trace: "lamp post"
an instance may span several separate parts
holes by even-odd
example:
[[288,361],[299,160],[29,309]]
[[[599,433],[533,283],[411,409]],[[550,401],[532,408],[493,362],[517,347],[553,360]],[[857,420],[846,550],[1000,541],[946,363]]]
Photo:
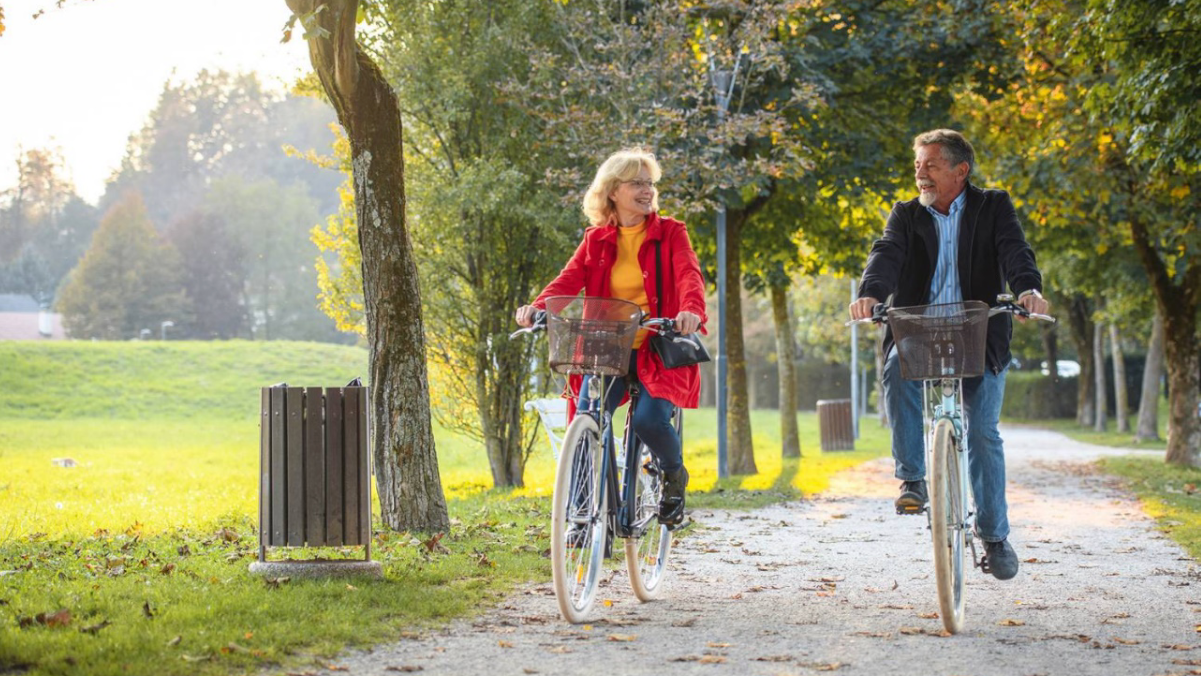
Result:
[[175,326],[173,321],[169,320],[165,320],[160,325],[160,336],[161,340],[165,341],[166,337],[167,329]]
[[[719,192],[716,219],[718,322],[718,352],[716,361],[717,446],[718,478],[728,478],[728,440],[727,353],[726,291],[727,287],[726,232],[726,208]],[[714,85],[718,124],[724,123],[738,73],[741,57],[736,58],[733,70],[715,70],[714,58],[709,56],[710,82]]]

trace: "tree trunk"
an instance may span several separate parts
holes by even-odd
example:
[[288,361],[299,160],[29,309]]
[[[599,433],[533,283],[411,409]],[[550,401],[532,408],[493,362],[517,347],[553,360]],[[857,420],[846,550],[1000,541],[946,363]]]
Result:
[[1143,373],[1142,392],[1138,417],[1136,436],[1136,442],[1159,441],[1157,416],[1158,410],[1159,384],[1162,377],[1164,354],[1164,317],[1157,311],[1155,315]]
[[1145,224],[1137,217],[1130,220],[1133,243],[1154,288],[1159,312],[1164,318],[1165,353],[1169,377],[1169,420],[1167,450],[1164,459],[1169,464],[1201,466],[1201,419],[1198,415],[1198,402],[1201,397],[1201,346],[1198,342],[1196,330],[1198,307],[1201,303],[1201,262],[1194,257],[1176,264],[1185,266],[1183,271],[1169,277],[1167,267],[1154,246]]
[[741,228],[747,218],[744,211],[730,210],[727,215],[727,263],[726,296],[727,324],[726,331],[728,367],[727,399],[728,403],[728,469],[731,475],[757,474],[753,451],[748,392],[747,369],[741,307],[741,265],[740,238]]
[[395,530],[434,531],[450,526],[440,479],[431,422],[424,332],[418,276],[405,218],[404,170],[401,141],[401,120],[396,95],[373,60],[356,44],[355,31],[358,3],[354,0],[287,0],[288,7],[304,22],[316,23],[308,41],[311,62],[349,139],[362,266],[363,291],[370,359],[373,426],[373,453],[383,524]]
[[1120,331],[1115,321],[1111,322],[1109,327],[1111,352],[1113,360],[1113,372],[1115,396],[1115,419],[1117,432],[1126,433],[1130,432],[1128,408],[1128,397],[1124,356],[1120,339]]
[[1103,432],[1107,429],[1106,377],[1104,367],[1104,349],[1105,335],[1103,322],[1097,321],[1094,327],[1093,358],[1095,381],[1094,401],[1095,411],[1094,431]]
[[[1093,339],[1095,328],[1091,319],[1091,309],[1087,298],[1078,294],[1072,298],[1069,308],[1071,335],[1080,363],[1081,369],[1077,382],[1077,424],[1084,428],[1094,424],[1094,402],[1093,398],[1094,384],[1093,361]],[[1057,365],[1050,365],[1050,368],[1055,369]]]
[[788,283],[770,285],[770,291],[776,340],[776,348],[779,373],[779,403],[780,429],[782,445],[782,458],[801,457],[801,453],[797,420],[798,407],[794,333],[788,305]]

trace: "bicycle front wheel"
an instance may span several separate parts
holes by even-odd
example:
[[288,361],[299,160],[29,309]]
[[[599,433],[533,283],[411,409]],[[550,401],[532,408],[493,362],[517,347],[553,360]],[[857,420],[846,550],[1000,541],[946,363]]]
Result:
[[966,509],[967,497],[961,464],[963,460],[954,426],[950,420],[944,419],[937,422],[933,435],[930,502],[935,568],[941,618],[946,631],[956,634],[962,629],[965,609],[964,596],[966,540],[969,535],[966,529]]
[[625,542],[625,558],[631,586],[636,597],[644,603],[654,597],[665,574],[672,540],[670,530],[658,522],[657,513],[663,485],[662,476],[645,444],[641,444],[636,468],[627,469],[627,474],[633,470],[635,483],[632,516],[632,523],[636,526],[643,523],[645,529],[640,536],[627,538]]
[[592,607],[603,562],[607,529],[607,494],[603,479],[603,447],[597,422],[588,415],[578,415],[566,430],[558,462],[552,509],[551,550],[553,586],[562,617],[573,624],[583,622]]

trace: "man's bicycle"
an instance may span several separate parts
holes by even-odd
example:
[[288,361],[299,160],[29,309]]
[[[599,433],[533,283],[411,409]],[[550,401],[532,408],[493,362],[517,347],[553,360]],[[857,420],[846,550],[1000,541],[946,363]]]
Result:
[[978,301],[886,309],[882,303],[873,309],[874,316],[846,323],[886,323],[891,326],[904,380],[922,381],[925,425],[926,479],[930,488],[929,505],[925,510],[932,535],[937,588],[942,622],[947,632],[958,633],[963,628],[964,612],[965,555],[970,549],[974,566],[981,566],[974,542],[975,504],[968,473],[970,450],[965,443],[961,379],[982,376],[985,370],[988,318],[1005,313],[1055,323],[1055,318],[1030,312],[1015,303],[1012,295],[1001,294],[994,308]]
[[[619,299],[570,296],[548,297],[545,312],[535,315],[534,326],[514,332],[511,337],[547,328],[550,369],[565,375],[584,375],[578,411],[565,433],[558,459],[552,509],[551,552],[554,591],[564,620],[574,623],[584,622],[593,604],[604,559],[611,547],[611,535],[625,539],[625,561],[634,595],[644,603],[655,596],[665,575],[672,540],[670,527],[659,522],[658,512],[664,479],[650,450],[634,435],[628,415],[621,450],[613,447],[613,415],[603,406],[615,379],[626,375],[630,366],[632,344],[639,328],[657,331],[677,341],[688,341],[674,332],[674,320],[663,318],[643,318],[638,305]],[[628,392],[632,412],[642,391],[638,384],[631,383]],[[676,406],[671,419],[678,435],[682,428],[682,411]]]

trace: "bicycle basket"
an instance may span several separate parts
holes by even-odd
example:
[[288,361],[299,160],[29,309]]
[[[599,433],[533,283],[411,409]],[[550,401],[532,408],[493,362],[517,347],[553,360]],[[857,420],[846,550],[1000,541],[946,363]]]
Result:
[[551,296],[546,301],[550,369],[561,374],[586,374],[616,376],[624,376],[628,371],[631,351],[642,313],[638,305],[620,299],[571,296]]
[[897,347],[903,379],[910,380],[977,377],[984,373],[989,307],[981,301],[967,301],[959,303],[952,303],[889,309],[888,322]]

